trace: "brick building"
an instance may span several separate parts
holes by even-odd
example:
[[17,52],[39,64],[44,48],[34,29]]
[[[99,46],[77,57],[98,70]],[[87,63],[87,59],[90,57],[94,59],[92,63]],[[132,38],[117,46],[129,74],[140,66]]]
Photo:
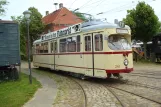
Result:
[[59,5],[59,9],[49,14],[48,10],[47,12],[46,10],[46,16],[42,18],[42,22],[46,25],[45,30],[44,32],[46,33],[58,30],[74,24],[83,22],[82,20],[66,8],[62,6],[64,5],[61,3]]

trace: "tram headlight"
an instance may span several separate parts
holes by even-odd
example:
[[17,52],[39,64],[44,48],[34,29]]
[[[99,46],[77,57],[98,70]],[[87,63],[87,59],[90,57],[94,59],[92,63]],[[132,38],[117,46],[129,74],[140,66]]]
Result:
[[126,58],[124,61],[124,65],[127,66],[128,64],[128,60]]

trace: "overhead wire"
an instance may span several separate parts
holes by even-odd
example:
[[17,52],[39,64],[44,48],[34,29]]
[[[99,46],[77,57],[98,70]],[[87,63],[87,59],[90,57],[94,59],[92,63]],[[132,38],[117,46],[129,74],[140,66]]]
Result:
[[[101,13],[95,14],[98,15],[108,13],[114,11],[120,12],[121,11],[125,11],[122,9],[125,9],[132,6],[134,2],[133,0],[131,5],[130,6],[128,2],[127,4],[114,8],[104,12],[99,12]],[[153,0],[145,0],[145,2],[151,2],[155,0]],[[136,1],[138,2],[140,0]],[[115,10],[118,9],[119,8],[119,10]],[[136,2],[135,1],[135,3],[136,3]],[[125,6],[126,6],[126,7],[125,8]],[[121,10],[120,11],[120,9],[121,9]]]
[[88,4],[85,6],[84,7],[84,8],[88,6],[91,6],[92,5],[100,2],[100,0],[97,1],[90,4]]
[[78,0],[74,0],[70,6],[71,9],[72,5]]
[[87,4],[92,1],[94,0],[89,0],[80,7],[74,10],[75,11],[79,10],[85,6]]
[[[131,7],[131,5],[124,8],[121,8],[121,11],[120,9],[115,12],[119,12],[123,11],[129,7]],[[150,2],[155,1],[153,0],[149,1],[147,2]],[[134,7],[136,6],[132,6],[132,8]]]
[[94,6],[96,7],[91,9],[86,13],[90,13],[89,12],[97,7],[105,1],[106,0],[101,0],[99,4],[96,6]]

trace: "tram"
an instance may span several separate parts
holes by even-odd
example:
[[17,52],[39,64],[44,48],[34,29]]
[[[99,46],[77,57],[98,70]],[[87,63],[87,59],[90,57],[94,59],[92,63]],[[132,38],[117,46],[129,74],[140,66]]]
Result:
[[123,73],[130,73],[133,69],[133,60],[131,44],[131,31],[129,26],[125,25],[121,21],[117,23],[113,24],[108,23],[97,20],[92,20],[92,21],[81,23],[76,24],[57,31],[51,32],[47,34],[42,35],[40,39],[36,40],[33,44],[33,65],[36,67],[43,67],[58,71],[64,71],[79,74],[82,78],[87,77],[106,78],[110,78],[111,76],[118,77],[122,77],[118,74]]

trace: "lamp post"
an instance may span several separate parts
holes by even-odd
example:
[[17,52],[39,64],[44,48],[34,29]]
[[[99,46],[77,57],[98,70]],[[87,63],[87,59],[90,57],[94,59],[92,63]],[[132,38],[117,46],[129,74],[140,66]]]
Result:
[[28,11],[24,11],[23,13],[27,23],[27,31],[28,45],[28,60],[29,72],[30,72],[29,79],[31,85],[32,83],[32,78],[31,67],[31,63],[30,54],[31,56],[30,49],[30,42],[29,29],[30,18],[31,12],[27,10]]

